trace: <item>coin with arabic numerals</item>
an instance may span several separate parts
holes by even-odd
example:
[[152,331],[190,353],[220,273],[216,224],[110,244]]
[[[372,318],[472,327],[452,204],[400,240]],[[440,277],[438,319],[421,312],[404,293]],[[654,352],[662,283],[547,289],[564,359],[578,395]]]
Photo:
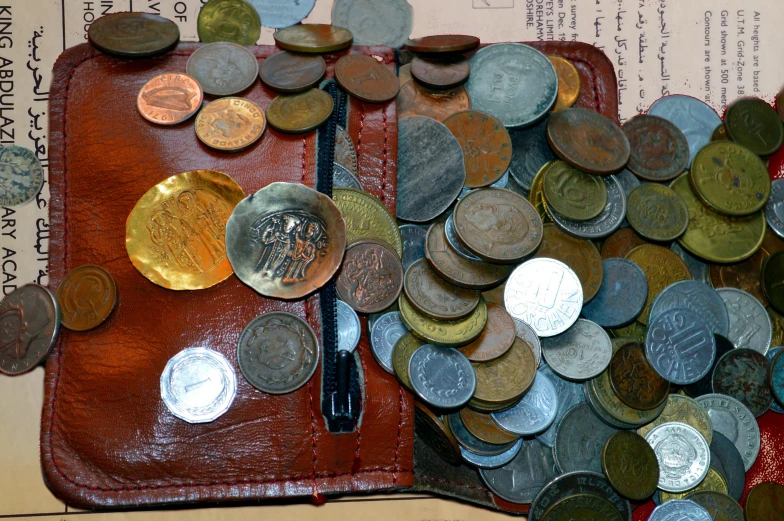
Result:
[[395,98],[399,90],[399,86],[397,78],[392,70],[372,57],[362,54],[350,54],[342,57],[335,63],[335,77],[340,86],[353,96],[363,101],[371,103],[382,103]]
[[245,46],[254,45],[260,37],[261,21],[258,12],[251,4],[244,0],[210,0],[201,7],[197,20],[197,28],[199,40],[206,43],[219,42],[231,42]]
[[426,344],[415,351],[409,362],[409,376],[414,392],[428,404],[441,409],[457,409],[468,403],[476,388],[476,376],[469,360],[457,350]]
[[90,24],[87,36],[92,45],[106,54],[124,58],[149,58],[163,54],[174,48],[180,40],[180,34],[178,26],[172,21],[157,15],[149,13],[129,12],[119,12],[100,17]]
[[734,101],[727,107],[724,117],[724,125],[730,138],[735,142],[746,147],[757,155],[766,156],[776,152],[781,146],[784,141],[784,126],[781,119],[774,109],[766,102],[758,98],[744,97]]
[[691,280],[683,280],[667,286],[657,297],[651,305],[649,318],[653,319],[660,313],[673,308],[687,308],[701,316],[714,334],[726,337],[730,329],[730,323],[726,305],[717,291],[704,283]]
[[49,354],[58,336],[60,323],[60,312],[58,301],[48,288],[35,284],[26,284],[19,287],[4,297],[0,302],[0,345],[3,349],[0,353],[0,373],[13,376],[28,372],[44,361]]
[[184,74],[172,73],[167,73],[155,77],[150,80],[140,89],[137,99],[137,107],[141,116],[152,123],[163,125],[175,125],[190,118],[202,107],[203,93],[198,81]]
[[712,367],[716,353],[716,341],[714,335],[702,317],[687,308],[674,308],[658,315],[650,323],[645,342],[646,357],[656,372],[668,381],[677,385],[685,385],[693,383],[704,377]]
[[549,207],[564,218],[575,221],[587,221],[596,217],[603,211],[607,203],[607,187],[604,181],[596,176],[584,173],[563,161],[555,161],[545,172],[543,178],[543,188],[545,197]]
[[236,374],[232,366],[221,353],[207,348],[198,347],[184,349],[170,359],[160,376],[160,391],[162,401],[173,415],[189,423],[205,423],[213,421],[225,413],[231,406],[235,398],[237,390]]
[[0,186],[2,190],[0,194],[0,206],[19,206],[35,198],[42,188],[44,180],[44,174],[42,166],[35,153],[28,149],[18,146],[0,146]]
[[395,252],[383,242],[369,240],[360,240],[348,246],[345,253],[335,287],[340,298],[355,310],[361,313],[375,313],[386,309],[396,302],[403,285],[403,272],[401,263]]
[[84,265],[70,271],[62,281],[57,290],[56,296],[61,312],[61,323],[65,328],[75,331],[84,331],[96,328],[107,319],[115,307],[117,300],[117,288],[114,279],[109,272],[98,266]]
[[323,58],[317,55],[309,55],[282,51],[272,55],[264,60],[259,70],[260,79],[266,85],[278,92],[289,93],[299,92],[316,86],[324,75],[326,70],[326,64]]
[[642,179],[650,181],[667,181],[675,178],[688,167],[690,157],[688,141],[682,132],[671,122],[663,118],[650,115],[638,115],[625,122],[622,128],[630,143],[630,156],[628,164],[628,168]]
[[200,141],[210,148],[224,152],[235,152],[247,148],[260,139],[266,128],[266,119],[263,111],[255,104],[247,99],[234,97],[229,97],[215,100],[201,110],[195,119],[195,132]]
[[334,104],[332,97],[326,92],[319,89],[310,89],[301,93],[279,95],[268,105],[266,113],[267,119],[271,127],[281,132],[294,134],[308,132],[317,128],[327,121],[333,112]]
[[327,24],[299,24],[276,31],[273,36],[278,47],[289,51],[309,53],[328,53],[344,49],[352,45],[353,38],[351,32],[345,28]]
[[215,42],[198,48],[191,55],[186,64],[186,73],[197,81],[205,93],[214,96],[228,96],[237,94],[249,88],[256,80],[259,73],[258,62],[256,58],[246,47],[230,42]]

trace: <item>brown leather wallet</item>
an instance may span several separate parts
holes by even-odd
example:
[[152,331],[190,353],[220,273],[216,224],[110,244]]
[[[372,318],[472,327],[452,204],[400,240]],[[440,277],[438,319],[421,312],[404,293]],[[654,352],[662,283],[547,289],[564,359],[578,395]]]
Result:
[[[302,136],[285,135],[268,128],[259,143],[234,155],[212,151],[197,141],[192,120],[169,128],[152,125],[139,115],[135,106],[138,91],[149,78],[166,71],[184,71],[187,59],[199,44],[181,44],[170,54],[145,60],[122,60],[104,55],[85,44],[64,51],[55,65],[50,93],[50,285],[55,289],[68,271],[83,264],[100,264],[116,278],[119,295],[118,306],[103,326],[88,332],[63,331],[46,367],[45,396],[41,425],[41,456],[46,481],[56,495],[73,506],[111,508],[284,497],[311,496],[409,488],[416,483],[417,488],[511,510],[519,507],[495,503],[472,468],[456,466],[454,479],[440,472],[437,465],[414,465],[414,453],[426,455],[427,447],[414,441],[413,398],[372,359],[366,333],[362,334],[352,374],[353,420],[340,422],[329,416],[329,390],[335,385],[329,362],[335,355],[334,291],[328,288],[299,302],[265,299],[233,277],[209,289],[192,292],[168,291],[149,282],[131,265],[125,250],[125,220],[138,199],[153,185],[174,174],[199,168],[227,172],[249,195],[274,181],[300,182],[329,194],[331,190],[331,157],[335,124],[345,125],[356,145],[360,177],[366,191],[378,198],[394,213],[397,151],[397,117],[395,104],[367,104],[348,97],[329,80],[322,87],[336,99],[336,111],[328,126]],[[286,310],[305,318],[322,338],[325,361],[308,384],[290,395],[268,395],[255,390],[238,373],[235,350],[240,332],[253,317],[271,310]],[[238,394],[229,412],[209,424],[189,424],[172,416],[160,399],[159,379],[166,362],[183,348],[205,346],[223,353],[237,368]],[[583,43],[532,43],[543,52],[571,58],[580,72],[583,90],[577,103],[618,119],[614,68],[601,52]],[[325,56],[330,79],[335,61],[346,52],[370,53],[394,68],[396,56],[389,48],[358,48]],[[276,94],[258,82],[243,95],[265,109]],[[261,61],[276,51],[276,47],[262,46],[250,48]]]

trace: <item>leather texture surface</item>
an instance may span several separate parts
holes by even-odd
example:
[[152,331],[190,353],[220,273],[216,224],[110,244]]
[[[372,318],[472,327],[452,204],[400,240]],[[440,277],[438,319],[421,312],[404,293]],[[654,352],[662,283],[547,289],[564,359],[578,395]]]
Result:
[[[316,133],[283,135],[268,127],[258,143],[237,154],[212,152],[198,141],[191,120],[173,127],[154,126],[142,118],[136,110],[136,96],[145,82],[161,72],[184,72],[186,61],[199,44],[180,44],[172,53],[152,59],[131,61],[109,57],[84,44],[64,51],[54,67],[50,106],[50,286],[55,289],[68,271],[83,264],[100,264],[116,278],[119,296],[118,306],[103,326],[85,333],[64,330],[46,366],[45,399],[41,424],[41,455],[45,478],[54,493],[71,505],[86,507],[123,507],[211,501],[229,501],[288,496],[307,496],[405,487],[413,482],[413,409],[411,397],[373,361],[366,334],[358,347],[365,382],[362,420],[355,432],[338,435],[327,432],[320,406],[321,369],[297,392],[275,396],[261,393],[249,385],[237,368],[236,347],[240,332],[251,319],[266,311],[286,310],[306,319],[321,335],[318,295],[295,303],[265,299],[233,277],[209,289],[194,292],[166,290],[151,283],[133,268],[125,250],[125,221],[136,202],[150,187],[174,174],[195,169],[212,169],[228,173],[249,195],[275,180],[315,185]],[[172,416],[160,399],[159,377],[167,361],[182,349],[199,345],[220,351],[236,367],[238,393],[230,410],[211,424],[189,424]],[[394,215],[397,143],[395,102],[377,106],[351,100],[349,132],[356,144],[360,176],[368,192],[379,198]],[[264,109],[276,95],[258,82],[243,94]],[[394,68],[392,50],[380,48],[355,48],[351,51],[373,54]],[[260,61],[276,51],[276,47],[251,47]],[[335,62],[345,52],[326,56],[329,77]]]

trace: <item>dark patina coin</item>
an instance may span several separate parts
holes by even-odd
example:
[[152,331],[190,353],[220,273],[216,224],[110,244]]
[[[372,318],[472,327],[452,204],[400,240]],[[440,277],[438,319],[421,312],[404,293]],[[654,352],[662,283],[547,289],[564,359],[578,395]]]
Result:
[[562,472],[570,472],[579,470],[601,472],[601,453],[606,443],[618,430],[602,422],[592,411],[588,403],[583,402],[576,405],[564,415],[558,428],[553,449],[555,460],[558,467]]
[[643,437],[634,432],[622,431],[614,434],[606,443],[602,452],[602,468],[606,477],[615,490],[625,497],[638,501],[644,500],[652,495],[658,486],[659,476],[659,464],[655,452]]
[[415,57],[411,63],[411,74],[418,81],[424,85],[433,89],[449,89],[461,85],[467,81],[470,73],[470,68],[469,61],[461,55],[451,56],[440,57]]
[[289,51],[315,53],[325,53],[337,51],[351,46],[353,39],[351,32],[344,28],[327,24],[299,24],[276,31],[274,37],[276,44],[281,48]]
[[418,225],[406,224],[399,227],[403,243],[403,254],[402,261],[404,272],[417,260],[425,257],[425,241],[428,229]]
[[609,366],[609,375],[611,384],[615,393],[621,401],[631,408],[639,410],[654,410],[667,400],[670,388],[669,382],[657,374],[646,359],[643,345],[635,342],[624,344],[614,353]]
[[481,293],[477,290],[473,290],[457,287],[444,280],[433,270],[426,259],[420,259],[412,264],[406,271],[404,279],[404,285],[405,293],[412,306],[425,315],[436,320],[456,320],[470,315],[479,303]]
[[[784,357],[779,356],[784,349],[784,348],[778,347],[771,350],[771,353],[775,349],[778,351],[769,364],[769,380],[774,397],[780,404],[784,404]],[[780,412],[780,410],[776,410],[776,412]]]
[[598,472],[577,471],[561,475],[549,482],[533,500],[528,515],[529,521],[541,521],[544,515],[555,503],[564,498],[579,494],[591,494],[608,499],[621,514],[623,520],[632,521],[632,509],[629,501],[621,497],[617,493],[610,485],[602,474]]
[[247,46],[254,45],[260,37],[261,23],[259,14],[251,4],[244,0],[210,0],[202,5],[197,18],[197,28],[199,40],[206,43],[219,42],[233,42],[240,45]]
[[621,327],[632,322],[642,311],[647,300],[648,289],[647,279],[643,271],[631,261],[621,258],[608,258],[603,261],[604,276],[597,294],[589,303],[584,305],[582,309],[583,316],[603,327],[612,328]]
[[[714,466],[724,478],[728,489],[728,495],[738,501],[739,501],[745,489],[745,483],[746,479],[745,472],[744,460],[734,443],[723,434],[714,430],[712,440],[709,447],[711,456],[711,466]],[[713,423],[724,422],[725,418],[716,415]]]
[[32,370],[47,357],[58,337],[60,321],[60,312],[56,298],[47,288],[34,284],[25,284],[7,295],[0,302],[0,373],[8,375],[18,375]]
[[465,188],[476,188],[483,187],[493,184],[502,177],[509,167],[512,155],[511,140],[509,134],[501,122],[491,115],[477,111],[471,110],[455,113],[443,122],[457,139],[463,151],[466,171]]
[[713,387],[712,385],[713,375],[716,365],[723,355],[731,351],[736,347],[725,337],[715,333],[716,349],[716,356],[714,362],[706,375],[698,381],[683,387],[688,395],[695,398],[707,394],[713,393]]
[[652,183],[644,183],[631,191],[627,200],[627,209],[626,216],[630,226],[643,237],[653,241],[672,241],[679,237],[685,232],[689,222],[689,211],[685,203],[678,193],[664,185]]
[[638,115],[625,122],[622,129],[629,141],[630,147],[630,155],[627,168],[641,178],[650,181],[667,181],[675,178],[688,167],[690,156],[688,142],[683,133],[671,122],[663,118],[647,115]]
[[463,447],[476,454],[488,456],[497,455],[502,453],[509,449],[514,444],[516,440],[511,441],[503,444],[487,443],[472,435],[468,430],[463,422],[459,413],[452,413],[447,418],[447,424],[455,436],[459,444]]
[[335,286],[340,299],[347,303],[355,310],[361,313],[376,313],[388,308],[396,302],[403,285],[403,271],[401,262],[394,251],[384,243],[371,240],[361,240],[350,245],[346,250],[338,277]]
[[421,53],[444,53],[463,52],[471,50],[479,46],[480,42],[479,38],[468,35],[431,35],[420,38],[410,39],[404,44],[409,51]]
[[585,172],[598,175],[606,175],[621,171],[626,165],[630,156],[630,144],[625,134],[617,124],[597,112],[582,108],[569,108],[551,115],[548,121],[547,132],[548,142],[559,157],[576,168]]
[[745,517],[746,521],[778,521],[782,519],[782,513],[784,510],[784,486],[778,483],[772,482],[764,482],[758,484],[753,487],[747,496],[745,502]]
[[0,146],[0,188],[0,206],[18,206],[34,199],[41,190],[44,182],[44,172],[41,164],[36,154],[32,151],[26,148],[18,146]]
[[762,287],[771,305],[780,313],[784,313],[784,251],[780,251],[773,254],[765,263],[762,270]]
[[335,65],[335,77],[340,86],[355,98],[371,103],[379,103],[391,100],[398,94],[399,84],[394,72],[385,65],[380,63],[373,57],[361,54],[349,54],[339,59]]
[[557,158],[547,142],[546,134],[547,120],[541,122],[526,128],[511,131],[510,136],[512,144],[512,158],[509,171],[513,178],[526,190],[530,190],[533,179],[546,163]]
[[770,155],[780,148],[784,139],[784,126],[780,117],[772,107],[760,99],[748,97],[736,100],[727,107],[724,118],[724,124],[731,139],[735,142],[744,146],[756,154],[762,156]]
[[748,407],[755,417],[759,417],[769,409],[773,399],[773,394],[768,383],[769,363],[765,356],[754,350],[741,348],[732,350],[724,355],[718,362],[713,372],[712,384],[714,393],[724,394],[735,398]]
[[129,12],[113,13],[99,18],[89,25],[88,38],[93,46],[107,54],[124,58],[147,58],[159,55],[167,52],[175,47],[179,41],[180,33],[177,25],[173,22],[160,16],[148,13]]
[[193,52],[186,63],[186,73],[198,81],[205,93],[215,96],[228,96],[242,92],[253,84],[258,76],[258,62],[255,57],[246,47],[228,42],[217,42],[200,47]]
[[416,435],[435,451],[439,456],[452,465],[457,465],[461,462],[460,451],[458,443],[448,426],[437,416],[424,405],[417,401],[415,404],[415,412],[414,419]]
[[290,93],[306,90],[317,85],[326,72],[326,64],[322,56],[300,54],[283,51],[272,55],[263,61],[259,73],[261,81],[274,90],[279,92]]

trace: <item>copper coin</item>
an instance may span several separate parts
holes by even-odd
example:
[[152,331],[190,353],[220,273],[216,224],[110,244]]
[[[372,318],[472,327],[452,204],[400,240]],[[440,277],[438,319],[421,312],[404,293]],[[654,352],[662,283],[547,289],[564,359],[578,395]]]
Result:
[[93,329],[105,321],[111,313],[117,303],[117,289],[113,277],[105,270],[99,266],[85,265],[70,271],[62,281],[57,291],[56,296],[61,312],[61,323],[65,328],[75,331],[84,331]]
[[561,261],[572,269],[578,277],[582,285],[585,303],[594,298],[598,292],[603,280],[604,272],[602,257],[596,247],[590,241],[574,237],[564,232],[555,224],[549,223],[544,225],[543,239],[534,257],[548,257]]
[[142,117],[153,123],[161,125],[174,125],[186,120],[195,114],[202,105],[203,97],[203,92],[197,81],[185,74],[171,73],[166,73],[153,78],[144,85],[137,96],[137,108]]
[[516,332],[514,320],[503,307],[495,304],[487,303],[488,316],[485,328],[478,338],[468,345],[458,348],[470,361],[483,362],[495,359],[506,353],[514,343]]
[[502,445],[514,442],[520,437],[500,428],[497,423],[493,420],[491,415],[478,412],[466,407],[459,411],[460,417],[469,433],[486,443]]
[[476,188],[488,186],[499,180],[508,169],[512,159],[512,145],[509,133],[500,121],[489,114],[477,111],[469,110],[453,114],[443,122],[457,139],[463,151],[466,170],[465,188]]
[[261,81],[275,91],[286,93],[300,92],[316,86],[324,75],[326,70],[326,63],[320,55],[312,55],[300,54],[283,51],[272,55],[264,60],[259,71]]
[[456,320],[470,315],[478,305],[481,296],[479,291],[455,286],[441,278],[431,267],[426,259],[419,259],[412,264],[405,273],[404,280],[404,289],[406,296],[413,307],[418,311],[428,317],[438,320]]
[[472,253],[485,260],[497,263],[517,263],[535,251],[542,239],[543,231],[543,223],[534,206],[521,196],[505,189],[484,188],[472,191],[460,200],[454,210],[453,219],[455,231],[462,242]]
[[429,117],[440,122],[444,121],[453,114],[470,108],[470,99],[464,87],[460,86],[454,89],[440,91],[427,88],[414,81],[409,81],[401,86],[396,101],[399,118],[419,115]]
[[537,374],[537,366],[534,352],[528,343],[515,336],[513,346],[501,356],[492,360],[472,364],[476,375],[476,389],[470,403],[473,404],[478,401],[480,406],[509,405],[518,400],[532,385]]
[[147,58],[160,55],[167,52],[175,47],[179,41],[180,35],[178,26],[170,20],[150,13],[128,12],[122,12],[100,17],[90,24],[87,37],[92,45],[106,54],[126,58]]
[[267,107],[266,116],[271,127],[280,132],[296,134],[308,132],[321,126],[332,114],[334,107],[333,99],[328,93],[319,89],[313,88],[306,91],[294,94],[285,94],[277,96]]
[[371,103],[379,103],[391,100],[398,94],[399,86],[397,78],[392,70],[378,62],[375,58],[361,54],[350,54],[339,59],[335,65],[335,77],[340,86],[355,98]]
[[675,178],[688,167],[690,159],[689,147],[685,135],[671,122],[663,118],[650,115],[638,115],[627,121],[621,128],[628,139],[630,146],[630,156],[628,162],[628,169],[641,178],[650,181],[667,181]]
[[405,45],[409,51],[423,53],[441,53],[464,52],[474,49],[480,45],[480,39],[476,37],[467,35],[433,35],[415,39],[409,39]]
[[449,89],[461,85],[466,82],[470,73],[470,66],[468,60],[459,54],[458,56],[452,56],[431,58],[415,57],[411,63],[411,74],[418,81],[424,85],[433,89]]
[[637,234],[630,228],[622,228],[611,235],[607,238],[602,246],[601,255],[603,259],[614,258],[624,258],[626,254],[638,246],[649,243]]
[[259,107],[249,100],[242,98],[227,97],[215,100],[201,110],[195,119],[195,128],[196,134],[200,141],[211,148],[226,152],[232,152],[241,150],[255,143],[262,135],[266,127],[266,121],[264,113]]
[[621,170],[626,166],[630,156],[630,142],[619,126],[611,120],[597,112],[587,109],[574,107],[551,114],[547,126],[547,141],[558,156],[574,167],[587,173],[602,175],[612,174]]
[[361,240],[352,244],[347,248],[343,258],[342,266],[335,285],[339,297],[356,311],[362,313],[376,313],[388,308],[396,302],[403,285],[403,271],[401,262],[394,251],[382,242],[368,240]]
[[759,300],[764,306],[768,306],[768,300],[764,292],[761,282],[762,269],[769,257],[774,253],[781,250],[781,244],[768,229],[762,245],[756,253],[748,259],[739,263],[724,265],[710,265],[709,272],[711,286],[715,288],[731,287],[740,289],[749,293]]
[[663,378],[655,371],[646,358],[645,349],[642,344],[634,342],[625,344],[613,354],[608,371],[611,385],[614,392],[623,403],[636,410],[654,410],[667,400],[670,388],[669,382]]
[[47,288],[34,284],[27,284],[18,288],[0,300],[0,374],[17,375],[30,371],[46,358],[54,345],[59,331],[59,309],[55,297]]
[[282,49],[298,52],[317,53],[325,53],[337,51],[351,46],[353,39],[351,32],[344,28],[327,24],[297,24],[277,31],[273,34],[276,44]]
[[573,63],[569,60],[559,56],[548,55],[547,57],[555,69],[558,79],[558,93],[556,102],[552,109],[552,112],[560,111],[570,107],[575,103],[579,96],[581,88],[581,82],[579,74]]
[[458,443],[448,426],[437,416],[424,405],[418,401],[415,401],[415,411],[414,420],[417,437],[423,441],[443,459],[447,462],[453,465],[459,465],[461,461],[460,450]]

